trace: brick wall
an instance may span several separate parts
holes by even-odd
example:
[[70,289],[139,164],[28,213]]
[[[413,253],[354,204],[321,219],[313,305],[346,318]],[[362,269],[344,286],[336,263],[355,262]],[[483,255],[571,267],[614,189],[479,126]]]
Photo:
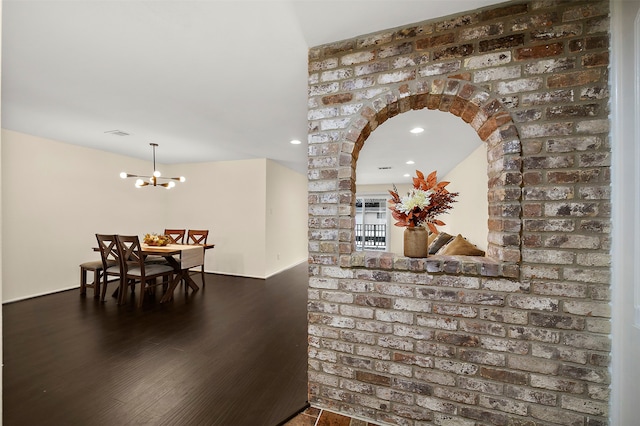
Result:
[[[503,4],[439,20],[429,21],[313,48],[309,52],[309,400],[312,405],[385,424],[414,425],[520,425],[549,424],[594,426],[608,424],[610,327],[609,287],[610,203],[608,119],[609,6],[607,1],[538,0]],[[355,170],[358,154],[370,133],[386,120],[411,109],[437,109],[454,114],[474,129],[487,146],[489,219],[487,258],[432,256],[426,259],[410,259],[394,253],[354,252]]]

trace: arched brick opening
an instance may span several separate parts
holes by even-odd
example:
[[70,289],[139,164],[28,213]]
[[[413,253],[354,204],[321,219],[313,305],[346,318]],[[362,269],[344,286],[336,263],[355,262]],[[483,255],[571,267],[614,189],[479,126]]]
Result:
[[[487,258],[500,262],[504,272],[498,275],[515,276],[521,256],[521,197],[522,173],[521,144],[517,130],[509,113],[500,102],[483,89],[466,81],[449,78],[438,78],[401,86],[397,91],[392,91],[372,100],[370,104],[363,107],[359,115],[352,120],[352,124],[347,133],[349,141],[348,146],[343,147],[343,155],[350,154],[351,168],[351,187],[354,193],[350,198],[352,217],[355,198],[356,164],[359,154],[371,132],[388,119],[410,110],[419,110],[424,108],[449,112],[459,117],[474,128],[481,140],[487,144],[487,169],[489,213]],[[348,241],[353,252],[355,248],[354,234],[350,232]]]

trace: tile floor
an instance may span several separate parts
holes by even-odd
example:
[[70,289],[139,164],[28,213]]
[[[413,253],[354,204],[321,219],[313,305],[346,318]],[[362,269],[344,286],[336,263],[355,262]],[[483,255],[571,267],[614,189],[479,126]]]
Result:
[[309,407],[286,423],[282,426],[375,426],[375,424],[361,420],[352,418],[342,415],[312,407]]

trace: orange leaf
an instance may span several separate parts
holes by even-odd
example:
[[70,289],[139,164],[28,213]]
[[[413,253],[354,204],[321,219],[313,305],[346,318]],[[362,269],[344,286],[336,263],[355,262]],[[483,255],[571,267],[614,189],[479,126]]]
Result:
[[430,188],[435,186],[437,183],[437,171],[434,171],[430,173],[427,178],[427,183]]

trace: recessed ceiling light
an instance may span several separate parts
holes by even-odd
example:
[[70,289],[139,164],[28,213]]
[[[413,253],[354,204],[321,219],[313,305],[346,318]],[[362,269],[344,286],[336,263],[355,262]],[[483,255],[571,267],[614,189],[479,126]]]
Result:
[[289,142],[294,145],[298,145],[301,144],[301,141],[296,139],[292,140]]
[[410,132],[414,134],[418,134],[424,132],[424,129],[420,127],[416,127],[410,130]]
[[402,176],[404,177],[410,177],[411,175],[407,173]]
[[410,160],[406,162],[407,165],[411,165],[415,164],[415,161],[411,160]]

